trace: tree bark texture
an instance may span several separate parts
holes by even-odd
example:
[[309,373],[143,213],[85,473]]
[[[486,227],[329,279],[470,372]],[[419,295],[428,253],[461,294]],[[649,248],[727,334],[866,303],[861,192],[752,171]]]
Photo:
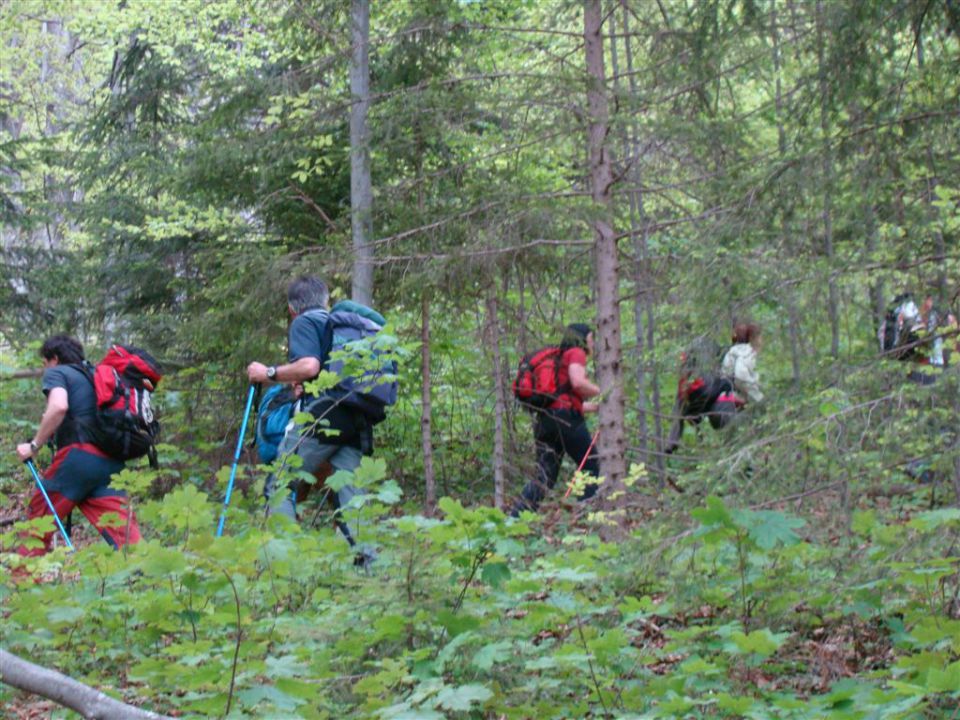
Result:
[[597,323],[595,334],[597,381],[604,394],[599,411],[599,436],[597,444],[602,476],[616,487],[626,475],[624,420],[624,396],[621,360],[621,334],[618,291],[619,283],[618,247],[611,219],[611,188],[613,181],[610,159],[606,143],[608,128],[608,106],[605,84],[601,0],[586,0],[584,7],[584,31],[587,79],[589,164],[592,198],[594,202],[595,272],[596,283]]
[[56,671],[37,665],[4,650],[0,650],[0,679],[7,685],[51,700],[78,713],[89,720],[164,720],[169,717],[141,709],[122,702]]
[[[645,254],[646,227],[642,195],[640,190],[641,184],[638,131],[635,123],[630,123],[628,127],[623,125],[621,135],[622,161],[629,170],[632,188],[628,194],[631,235],[634,239],[634,308],[637,399],[636,404],[639,448],[641,456],[648,465],[650,464],[647,410],[646,403],[646,353],[643,315],[646,296],[645,267]],[[636,97],[636,91],[629,32],[629,10],[623,7],[623,27],[626,73],[630,80],[630,97]],[[620,95],[620,73],[615,14],[610,15],[610,52],[615,94]]]
[[829,97],[830,89],[827,77],[824,36],[826,20],[824,6],[822,0],[818,0],[816,4],[817,47],[820,86],[820,120],[823,148],[822,162],[823,184],[823,205],[822,216],[824,239],[823,246],[828,265],[828,312],[831,330],[831,357],[838,358],[840,333],[839,302],[837,283],[833,273],[834,249],[832,205],[833,195],[833,154],[830,137],[829,108]]
[[[776,2],[771,4],[771,41],[775,80],[775,108],[778,137],[778,152],[781,163],[787,162],[787,142],[784,124],[784,108],[782,82],[782,60],[780,36]],[[801,327],[796,294],[791,284],[784,287],[785,303],[787,308],[788,338],[790,349],[793,387],[798,389],[801,380],[800,347]],[[788,218],[792,211],[788,205],[781,209],[780,218],[780,231],[782,245],[791,258],[796,257],[796,249]]]
[[490,288],[487,297],[487,329],[488,343],[492,356],[494,390],[495,392],[493,465],[494,475],[494,506],[502,510],[505,506],[505,459],[504,422],[507,402],[505,390],[506,382],[503,369],[500,342],[499,311],[495,285]]
[[372,195],[368,121],[369,99],[369,21],[370,13],[369,0],[351,0],[351,15],[352,51],[350,69],[351,102],[350,123],[351,195],[351,220],[353,253],[352,296],[355,301],[368,305],[372,304],[374,271],[372,237]]
[[436,507],[436,482],[433,461],[431,387],[430,360],[430,299],[425,293],[422,300],[421,341],[422,406],[421,417],[421,440],[423,459],[425,490],[425,513],[431,517]]

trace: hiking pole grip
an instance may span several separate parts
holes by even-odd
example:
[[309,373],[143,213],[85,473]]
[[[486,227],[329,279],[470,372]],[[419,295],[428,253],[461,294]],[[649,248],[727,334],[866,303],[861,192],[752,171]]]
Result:
[[74,548],[54,506],[42,482],[38,471],[35,464],[30,457],[23,463],[29,468],[37,486],[42,494],[63,537],[68,548],[72,551]]
[[[593,438],[577,469],[574,474],[575,479],[576,474],[580,472],[584,466],[599,436],[600,432],[599,427],[593,436]],[[573,488],[573,478],[571,478],[571,482],[568,484],[567,489],[564,495],[565,500],[570,494]]]
[[[263,387],[262,383],[256,383],[252,406],[258,408],[258,420],[259,418],[259,410]],[[255,448],[257,443],[256,430],[252,434],[251,440],[249,445],[250,449]]]
[[246,404],[230,475],[227,488],[222,511],[219,521],[216,537],[220,537],[223,531],[227,509],[229,505],[231,497],[238,465],[242,451],[243,443],[257,385],[251,384],[248,392]]

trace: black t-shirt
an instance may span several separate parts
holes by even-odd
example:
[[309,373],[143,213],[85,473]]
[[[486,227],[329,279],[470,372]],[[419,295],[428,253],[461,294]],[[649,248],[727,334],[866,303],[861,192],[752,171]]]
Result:
[[58,365],[45,369],[42,380],[42,390],[46,396],[53,388],[64,388],[67,392],[68,412],[55,434],[54,440],[57,448],[62,448],[71,444],[84,441],[79,427],[80,423],[92,421],[96,414],[96,398],[92,382],[80,368],[70,365]]
[[321,362],[321,368],[329,356],[332,346],[332,329],[329,322],[329,313],[320,309],[308,311],[297,316],[291,323],[288,333],[288,362],[294,362],[305,357],[315,357]]

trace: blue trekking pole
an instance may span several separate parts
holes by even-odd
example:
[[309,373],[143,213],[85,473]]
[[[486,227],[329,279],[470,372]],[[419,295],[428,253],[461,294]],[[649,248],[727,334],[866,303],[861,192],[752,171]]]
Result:
[[256,386],[255,384],[251,384],[249,390],[247,400],[237,444],[222,511],[219,522],[216,537],[220,537],[223,531],[226,513],[230,501],[238,464],[240,459],[245,435],[249,417],[251,413]]
[[44,498],[63,537],[68,548],[72,551],[74,548],[64,527],[56,511],[52,502],[43,485],[40,476],[32,459],[26,459],[25,464],[30,470],[40,491]]

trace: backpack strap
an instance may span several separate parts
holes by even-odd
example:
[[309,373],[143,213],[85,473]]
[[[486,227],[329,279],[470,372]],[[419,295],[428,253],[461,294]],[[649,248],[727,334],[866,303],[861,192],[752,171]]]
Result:
[[557,394],[558,398],[562,395],[573,395],[574,393],[572,384],[570,380],[569,367],[568,363],[567,382],[561,386],[560,379],[560,370],[564,360],[564,351],[560,348],[556,347],[557,359],[554,364],[555,372],[555,378],[554,383],[557,389]]
[[[332,345],[332,324],[330,321],[330,312],[322,308],[313,308],[302,313],[302,315],[308,317],[321,321],[324,327],[318,332],[322,335],[317,339],[321,348]],[[322,370],[329,359],[329,352],[327,355],[319,358],[321,365]]]

